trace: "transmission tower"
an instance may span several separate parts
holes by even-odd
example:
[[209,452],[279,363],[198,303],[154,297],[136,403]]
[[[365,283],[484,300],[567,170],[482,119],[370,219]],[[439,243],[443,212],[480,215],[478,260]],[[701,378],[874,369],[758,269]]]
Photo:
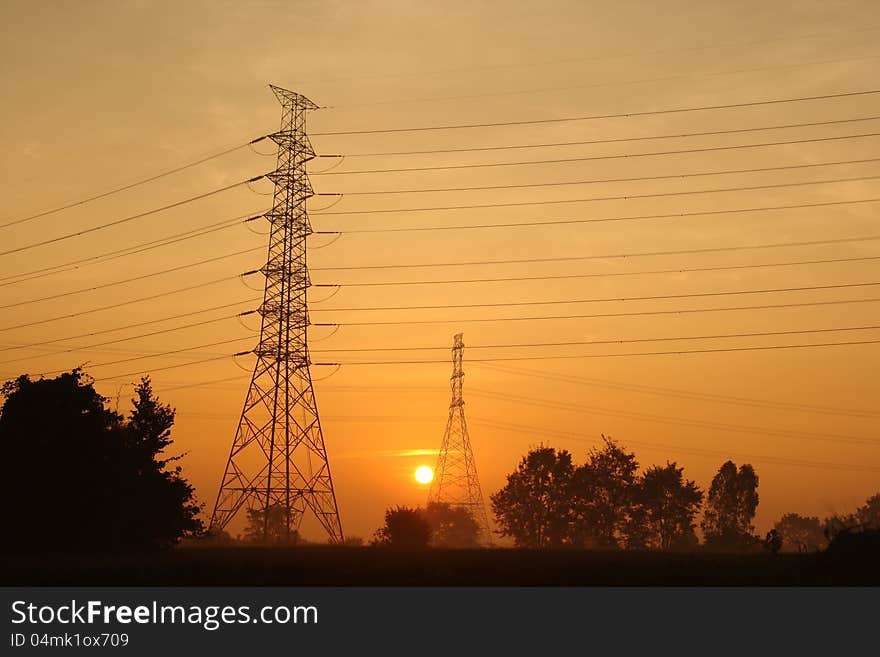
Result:
[[270,225],[267,262],[260,271],[265,277],[264,297],[258,311],[262,318],[260,340],[254,351],[256,363],[209,526],[223,529],[243,507],[256,512],[263,523],[263,538],[269,537],[270,524],[282,523],[289,541],[309,511],[316,518],[333,543],[343,542],[343,534],[309,367],[307,290],[310,285],[306,253],[307,238],[312,232],[305,204],[313,194],[305,164],[316,156],[305,131],[305,112],[319,108],[304,96],[269,85],[282,106],[281,129],[269,137],[278,145],[277,169],[267,176],[275,185],[272,209],[264,215]]
[[452,393],[447,423],[435,470],[435,476],[429,494],[428,502],[446,503],[454,507],[462,507],[468,510],[480,528],[482,542],[492,545],[491,532],[478,478],[464,411],[463,388],[463,333],[455,334],[452,350],[453,373],[450,380]]

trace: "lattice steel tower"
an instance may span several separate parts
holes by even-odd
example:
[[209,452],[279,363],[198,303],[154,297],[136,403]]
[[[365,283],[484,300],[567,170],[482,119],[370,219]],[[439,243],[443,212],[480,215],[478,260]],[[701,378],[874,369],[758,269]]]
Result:
[[455,334],[452,352],[453,372],[451,378],[452,399],[450,403],[447,423],[435,471],[435,476],[429,494],[428,502],[447,503],[452,506],[468,508],[480,529],[482,542],[492,545],[491,531],[481,491],[464,411],[463,388],[463,333]]
[[270,517],[276,524],[280,515],[288,540],[299,527],[308,511],[315,516],[333,543],[343,542],[343,534],[309,367],[307,290],[310,284],[307,266],[307,238],[312,232],[305,205],[313,194],[305,164],[316,156],[305,131],[305,112],[319,108],[304,96],[269,85],[282,106],[282,128],[270,137],[279,147],[276,170],[267,176],[275,184],[273,207],[265,216],[270,225],[268,258],[261,272],[265,277],[264,297],[258,312],[262,316],[260,340],[254,351],[256,363],[211,519],[211,527],[223,529],[243,507],[261,513],[264,539],[269,535]]

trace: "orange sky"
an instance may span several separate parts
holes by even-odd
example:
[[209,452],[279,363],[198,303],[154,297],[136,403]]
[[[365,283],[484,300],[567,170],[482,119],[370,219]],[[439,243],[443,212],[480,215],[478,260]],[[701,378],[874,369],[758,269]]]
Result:
[[[5,199],[0,224],[113,188],[276,130],[280,109],[266,85],[272,81],[328,107],[308,116],[311,133],[626,113],[876,89],[880,9],[875,2],[557,2],[539,3],[417,2],[185,3],[3,3],[0,175]],[[754,464],[761,479],[757,525],[763,531],[787,510],[816,515],[849,511],[878,489],[877,396],[880,345],[676,355],[477,363],[480,357],[602,354],[880,339],[880,330],[615,345],[497,349],[477,345],[693,336],[879,325],[880,302],[745,311],[538,321],[473,321],[501,317],[611,313],[880,298],[875,287],[706,298],[495,308],[357,312],[331,308],[459,304],[668,295],[736,290],[880,282],[876,260],[747,269],[533,281],[345,288],[345,283],[629,272],[880,256],[874,241],[722,253],[425,269],[345,270],[321,268],[601,255],[858,237],[876,234],[876,203],[774,211],[500,229],[351,234],[309,253],[313,283],[343,283],[340,291],[313,289],[313,322],[437,320],[435,324],[354,326],[312,329],[314,361],[448,359],[453,333],[465,333],[465,400],[484,496],[496,491],[528,447],[542,442],[571,450],[579,462],[605,432],[633,449],[643,466],[675,459],[705,489],[724,456]],[[357,153],[465,148],[643,137],[880,116],[880,94],[734,109],[452,131],[312,137],[317,152],[349,155],[330,175],[313,175],[315,191],[350,193],[328,212],[630,196],[880,175],[880,162],[671,179],[496,190],[357,196],[354,192],[564,182],[814,164],[879,158],[880,136],[725,151],[476,169],[353,175],[346,171],[587,157],[880,133],[880,120],[734,134],[519,150],[354,158]],[[254,308],[258,296],[234,275],[260,267],[266,226],[253,223],[151,251],[13,284],[0,280],[0,307],[124,279],[247,249],[248,253],[141,281],[0,310],[0,348],[77,335],[236,302],[234,307],[101,336],[0,352],[2,377],[96,364],[241,337],[234,344],[89,369],[103,394],[128,400],[130,373],[246,350],[256,339],[254,318],[234,319],[89,350],[82,346]],[[368,537],[389,505],[425,502],[412,474],[439,446],[447,414],[449,363],[423,365],[352,365],[313,372],[345,533]],[[773,189],[497,208],[321,216],[327,197],[312,200],[315,230],[452,225],[677,213],[867,199],[878,196],[875,179]],[[155,388],[178,409],[176,443],[201,500],[212,506],[244,397],[251,360],[238,358],[154,372]],[[0,251],[123,217],[267,172],[274,158],[242,150],[173,176],[77,208],[0,230]],[[97,233],[0,257],[3,278],[268,209],[270,185],[264,181]],[[836,414],[733,402],[729,397],[869,411],[874,415]],[[153,295],[155,300],[19,329],[7,327]],[[344,353],[326,350],[424,346],[434,351]],[[162,292],[223,277],[230,279],[186,294]],[[317,160],[311,171],[325,171],[333,161]],[[693,423],[737,425],[734,432]]]

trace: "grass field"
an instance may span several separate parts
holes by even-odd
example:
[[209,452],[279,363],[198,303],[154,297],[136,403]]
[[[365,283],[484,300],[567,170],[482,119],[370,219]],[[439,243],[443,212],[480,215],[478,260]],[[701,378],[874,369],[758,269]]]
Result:
[[399,551],[375,548],[305,546],[292,548],[221,548],[189,547],[158,554],[135,556],[40,556],[0,558],[0,585],[109,585],[392,586],[445,586],[691,585],[880,585],[880,555],[829,554],[733,555],[574,551],[533,551],[508,549]]

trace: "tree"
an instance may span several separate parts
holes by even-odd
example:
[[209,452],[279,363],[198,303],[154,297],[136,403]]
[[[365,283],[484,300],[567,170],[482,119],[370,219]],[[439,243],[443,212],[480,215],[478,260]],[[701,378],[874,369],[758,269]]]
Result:
[[383,545],[397,548],[416,549],[423,549],[428,547],[431,537],[431,529],[421,509],[400,506],[385,511],[385,525],[376,531],[373,543],[377,545]]
[[435,547],[452,548],[474,548],[479,547],[479,540],[480,528],[472,513],[466,507],[458,506],[452,506],[447,503],[430,502],[426,507],[424,515],[431,529],[431,545]]
[[530,451],[521,461],[514,472],[508,475],[506,485],[490,497],[492,509],[500,528],[499,535],[511,537],[518,547],[542,548],[562,545],[569,540],[571,523],[570,488],[574,469],[570,453],[565,450],[558,451],[549,447],[538,447]]
[[172,443],[170,434],[175,410],[158,402],[147,377],[136,386],[133,408],[127,419],[107,408],[107,400],[95,391],[92,381],[79,368],[52,379],[32,380],[24,375],[2,386],[4,400],[0,416],[0,494],[20,502],[3,507],[4,524],[14,529],[2,547],[9,550],[94,551],[127,551],[170,547],[182,538],[203,532],[192,486],[183,478],[180,466],[169,469],[168,464],[180,457],[161,456]]
[[763,541],[762,547],[767,552],[774,555],[778,554],[783,545],[783,539],[780,533],[775,529],[771,529],[766,535]]
[[855,516],[857,522],[862,529],[880,529],[880,494],[876,494],[866,500],[865,504],[857,509]]
[[637,480],[633,488],[632,505],[629,524],[627,528],[628,546],[641,547],[665,550],[694,548],[698,543],[695,531],[696,524],[695,520],[704,496],[695,483],[684,479],[683,470],[674,463],[668,463],[664,467],[652,466]]
[[573,475],[571,490],[574,519],[575,542],[582,545],[589,544],[604,548],[618,548],[629,521],[633,503],[634,487],[638,465],[634,454],[627,452],[612,439],[603,435],[604,447],[590,451],[587,463],[576,469]]
[[821,520],[817,517],[805,517],[795,513],[786,513],[775,523],[774,528],[782,539],[782,551],[815,552],[823,549],[827,542],[823,530]]
[[825,519],[822,524],[823,533],[828,542],[833,541],[839,534],[863,531],[880,530],[880,493],[867,499],[864,505],[858,508],[854,513],[845,515],[835,514]]
[[247,522],[244,535],[245,542],[261,545],[297,545],[300,541],[299,532],[295,529],[289,528],[289,517],[285,506],[278,504],[271,504],[268,509],[260,508],[247,509]]
[[833,514],[822,521],[822,531],[827,543],[831,543],[839,534],[851,532],[858,528],[859,522],[855,514],[849,514],[845,515],[837,514]]
[[171,432],[177,412],[171,406],[161,403],[154,394],[150,378],[144,376],[134,390],[135,396],[131,401],[133,407],[126,422],[120,428],[124,446],[123,451],[132,457],[131,472],[121,476],[117,486],[119,490],[128,489],[129,495],[126,507],[119,512],[133,514],[138,520],[129,527],[129,542],[134,545],[148,545],[152,543],[156,547],[167,547],[176,543],[181,537],[197,535],[205,529],[197,517],[202,508],[196,503],[194,487],[183,477],[181,465],[169,468],[170,463],[179,462],[185,455],[167,456],[164,451],[172,444]]
[[757,491],[758,478],[752,466],[746,463],[738,469],[732,461],[727,461],[721,467],[713,479],[708,495],[704,517],[701,524],[706,546],[711,549],[722,551],[740,551],[748,549],[755,544],[754,529],[752,523],[759,500]]

